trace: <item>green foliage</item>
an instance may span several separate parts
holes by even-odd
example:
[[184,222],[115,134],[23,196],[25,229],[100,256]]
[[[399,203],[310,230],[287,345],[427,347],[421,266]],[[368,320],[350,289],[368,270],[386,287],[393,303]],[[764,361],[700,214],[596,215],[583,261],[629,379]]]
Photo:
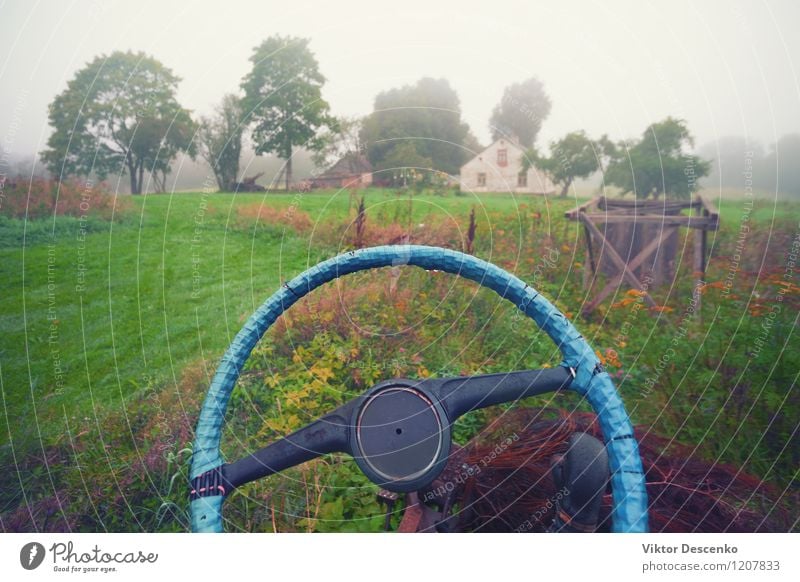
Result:
[[560,197],[566,197],[570,186],[576,178],[587,178],[599,169],[600,155],[600,148],[599,144],[589,139],[584,131],[575,131],[558,140],[550,143],[550,157],[538,156],[534,150],[529,150],[523,158],[523,167],[526,172],[535,163],[537,167],[547,172],[555,184],[562,186]]
[[524,148],[532,148],[543,122],[549,115],[551,108],[551,102],[545,91],[542,83],[536,78],[531,78],[522,82],[513,84],[507,87],[499,104],[494,108],[490,120],[490,127],[493,141],[505,137],[515,137]]
[[198,140],[200,144],[200,153],[212,169],[220,191],[226,191],[231,190],[238,177],[244,126],[241,100],[235,95],[229,94],[224,96],[213,117],[202,117],[198,130]]
[[433,159],[421,156],[413,143],[407,141],[396,143],[377,167],[381,172],[382,177],[390,175],[392,183],[402,186],[406,186],[416,181],[417,176],[428,174],[427,169],[433,167]]
[[317,168],[325,168],[334,164],[341,159],[347,156],[358,155],[362,154],[364,148],[360,138],[362,119],[357,117],[338,117],[333,125],[317,136],[321,145],[319,149],[313,153],[312,158]]
[[244,78],[241,85],[245,95],[242,104],[246,120],[253,124],[252,138],[256,145],[256,154],[274,153],[286,162],[286,190],[291,183],[291,160],[294,147],[301,146],[308,150],[317,151],[325,145],[317,136],[322,128],[336,128],[336,120],[329,112],[329,104],[321,97],[321,89],[325,81],[324,76],[320,73],[317,60],[308,47],[309,40],[301,38],[272,36],[255,48],[250,60],[253,64],[251,71]]
[[23,246],[31,246],[45,244],[60,244],[68,240],[76,240],[79,235],[108,232],[111,226],[108,221],[93,217],[83,221],[73,217],[61,216],[45,221],[27,221],[20,219],[10,218],[0,215],[0,248],[19,248]]
[[687,149],[695,144],[684,121],[671,118],[648,126],[640,141],[620,145],[620,156],[609,164],[605,174],[606,183],[619,187],[623,194],[633,192],[637,198],[645,199],[651,197],[657,199],[662,193],[671,198],[688,199],[699,187],[699,180],[710,172],[710,164],[696,156],[689,154]]
[[48,149],[42,157],[51,173],[57,177],[98,175],[101,179],[123,167],[129,172],[132,193],[141,194],[145,170],[152,175],[158,188],[162,188],[172,160],[179,151],[194,152],[192,141],[194,125],[188,112],[178,104],[175,94],[179,78],[157,60],[142,53],[118,52],[98,56],[76,74],[68,84],[67,89],[56,97],[49,107],[49,121],[54,130],[48,141]]
[[394,170],[404,168],[424,168],[437,170],[450,174],[457,174],[466,157],[465,147],[470,140],[468,126],[462,121],[459,98],[445,79],[422,78],[414,85],[408,85],[381,93],[375,98],[374,111],[363,122],[361,139],[367,148],[368,157],[376,170],[387,172],[378,174],[379,179],[392,180]]

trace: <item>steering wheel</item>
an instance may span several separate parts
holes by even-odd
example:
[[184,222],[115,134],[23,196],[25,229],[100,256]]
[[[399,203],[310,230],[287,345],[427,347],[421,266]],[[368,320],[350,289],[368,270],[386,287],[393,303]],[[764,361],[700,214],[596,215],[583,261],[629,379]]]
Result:
[[[535,290],[515,276],[490,263],[456,251],[431,246],[401,245],[372,247],[349,252],[322,262],[294,278],[263,303],[245,324],[223,356],[203,404],[196,431],[190,477],[191,523],[194,532],[223,532],[222,506],[226,497],[235,488],[249,482],[273,474],[330,452],[350,453],[366,476],[381,487],[397,492],[416,491],[433,481],[442,471],[449,457],[451,426],[458,417],[470,411],[555,390],[572,389],[587,399],[598,416],[608,453],[613,498],[612,529],[618,532],[647,532],[647,497],[641,460],[630,420],[609,375],[604,371],[593,350],[564,315]],[[455,378],[414,380],[394,379],[383,381],[357,397],[288,436],[230,464],[224,463],[220,451],[221,431],[229,398],[244,364],[258,341],[284,311],[312,290],[343,275],[374,268],[408,265],[460,275],[492,290],[515,305],[538,324],[556,344],[564,357],[560,367]]]

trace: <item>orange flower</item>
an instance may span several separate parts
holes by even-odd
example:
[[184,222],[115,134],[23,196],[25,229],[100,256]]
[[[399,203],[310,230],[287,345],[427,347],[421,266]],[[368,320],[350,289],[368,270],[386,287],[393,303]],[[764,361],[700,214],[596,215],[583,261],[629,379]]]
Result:
[[610,307],[615,308],[625,307],[630,304],[635,302],[636,300],[632,298],[628,297],[623,299],[618,302],[613,303]]

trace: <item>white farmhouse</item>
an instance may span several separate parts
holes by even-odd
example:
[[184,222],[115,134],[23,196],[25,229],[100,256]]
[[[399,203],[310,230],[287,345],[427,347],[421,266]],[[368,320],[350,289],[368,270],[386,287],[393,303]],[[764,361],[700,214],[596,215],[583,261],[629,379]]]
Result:
[[544,172],[533,167],[526,172],[522,172],[522,158],[524,154],[524,148],[514,141],[507,138],[502,138],[497,140],[487,148],[462,166],[460,170],[460,186],[463,191],[472,192],[506,192],[544,194],[554,193],[555,188],[551,181]]

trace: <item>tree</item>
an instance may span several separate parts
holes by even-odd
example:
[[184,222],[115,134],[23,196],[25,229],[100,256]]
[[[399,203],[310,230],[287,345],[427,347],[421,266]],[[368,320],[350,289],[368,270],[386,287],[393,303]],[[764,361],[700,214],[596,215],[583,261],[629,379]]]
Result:
[[422,78],[414,85],[409,85],[383,92],[376,97],[373,112],[364,121],[360,139],[366,144],[369,160],[377,170],[396,168],[398,163],[411,168],[428,159],[430,168],[451,174],[458,172],[468,153],[464,147],[470,135],[468,125],[461,120],[460,102],[458,96],[445,79]]
[[598,156],[598,165],[601,172],[605,173],[612,161],[617,160],[620,155],[618,145],[611,140],[605,133],[596,141],[596,145]]
[[178,104],[175,94],[179,78],[157,60],[142,53],[116,51],[109,56],[98,56],[74,76],[63,93],[58,95],[49,107],[49,121],[54,130],[48,141],[48,147],[42,157],[50,172],[59,179],[69,175],[88,176],[93,173],[102,179],[112,172],[128,172],[132,194],[141,194],[145,170],[163,183],[172,161],[180,150],[194,155],[192,140],[194,125],[188,112]]
[[201,119],[198,134],[201,155],[211,167],[220,191],[231,191],[238,177],[242,143],[243,128],[241,100],[235,95],[229,94],[224,96],[213,117],[205,117]]
[[402,141],[397,144],[389,151],[387,156],[382,162],[380,169],[388,173],[388,179],[395,185],[406,186],[420,176],[427,170],[433,168],[433,162],[430,158],[422,156],[414,146],[414,144],[408,141]]
[[321,89],[326,79],[319,71],[317,60],[308,47],[309,39],[275,36],[269,38],[256,48],[250,59],[253,64],[251,72],[246,75],[241,85],[245,93],[243,107],[248,120],[254,124],[252,135],[257,154],[274,153],[286,162],[285,171],[286,189],[289,189],[292,178],[292,157],[294,146],[301,146],[315,152],[324,146],[318,138],[318,132],[325,127],[335,128],[336,120],[329,114],[329,105],[321,96]]
[[524,157],[523,167],[526,172],[535,162],[537,167],[547,172],[555,184],[562,186],[560,197],[566,197],[569,189],[576,178],[587,178],[599,169],[600,163],[599,155],[600,149],[599,144],[589,139],[583,131],[577,131],[568,134],[559,140],[550,143],[550,157],[539,157],[534,149],[529,150]]
[[133,193],[141,193],[144,185],[144,170],[148,171],[153,181],[155,192],[166,192],[166,179],[171,170],[171,163],[182,150],[194,158],[196,150],[193,140],[196,129],[196,125],[189,116],[188,112],[182,111],[172,119],[157,117],[143,117],[139,123],[130,143],[130,149],[141,162],[138,168],[139,174],[137,178],[138,191]]
[[493,140],[514,137],[524,148],[532,148],[543,122],[549,115],[552,104],[544,89],[543,85],[537,78],[531,78],[525,81],[513,84],[507,87],[500,102],[493,110],[490,120],[490,128]]
[[687,130],[685,121],[669,118],[651,125],[645,130],[641,140],[620,144],[621,155],[610,163],[606,171],[605,178],[608,183],[620,187],[623,194],[633,192],[637,198],[645,199],[652,196],[655,200],[662,194],[676,198],[689,198],[699,187],[699,180],[708,174],[710,169],[710,163],[688,153],[689,148],[694,145],[694,140]]
[[362,127],[362,119],[357,117],[337,117],[335,126],[328,129],[318,136],[321,146],[312,156],[312,160],[317,167],[328,167],[348,155],[357,155],[363,153],[364,149],[360,135]]

